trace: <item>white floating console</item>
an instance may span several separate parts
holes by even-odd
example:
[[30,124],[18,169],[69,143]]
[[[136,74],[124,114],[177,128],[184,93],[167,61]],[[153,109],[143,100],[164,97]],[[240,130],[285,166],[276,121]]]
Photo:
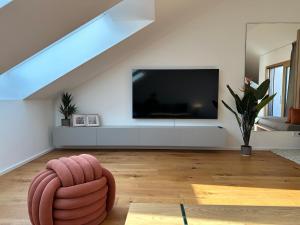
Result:
[[53,144],[57,147],[70,147],[91,146],[98,147],[112,146],[137,147],[200,147],[224,147],[226,143],[226,130],[223,128],[215,126],[199,126],[195,127],[193,126],[185,127],[187,126],[168,127],[152,126],[150,127],[74,127],[55,127],[53,133]]

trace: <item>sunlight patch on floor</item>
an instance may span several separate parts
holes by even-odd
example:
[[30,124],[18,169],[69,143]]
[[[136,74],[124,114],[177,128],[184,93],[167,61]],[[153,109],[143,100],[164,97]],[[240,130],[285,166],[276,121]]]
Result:
[[300,190],[281,189],[253,187],[229,186],[219,185],[193,184],[191,186],[193,190],[194,194],[194,198],[186,199],[184,203],[193,204],[235,205],[263,206],[300,206]]

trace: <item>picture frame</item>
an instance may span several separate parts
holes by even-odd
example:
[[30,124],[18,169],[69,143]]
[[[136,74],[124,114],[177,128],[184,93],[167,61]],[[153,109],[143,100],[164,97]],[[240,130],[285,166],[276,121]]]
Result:
[[100,125],[100,118],[98,114],[90,114],[86,115],[86,126],[91,127],[99,127]]
[[72,123],[74,127],[82,127],[86,126],[86,115],[80,114],[74,114],[72,117]]

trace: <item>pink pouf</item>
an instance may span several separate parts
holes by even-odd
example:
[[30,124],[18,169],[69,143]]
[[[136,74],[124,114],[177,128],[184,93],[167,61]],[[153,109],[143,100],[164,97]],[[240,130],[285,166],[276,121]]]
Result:
[[98,225],[105,219],[107,214],[113,208],[115,197],[115,181],[113,176],[107,169],[103,168],[95,157],[87,154],[82,155],[69,157],[70,158],[63,157],[59,159],[50,160],[47,164],[46,169],[38,174],[33,180],[29,188],[28,197],[28,208],[30,220],[33,225],[79,225],[83,224],[92,225]]

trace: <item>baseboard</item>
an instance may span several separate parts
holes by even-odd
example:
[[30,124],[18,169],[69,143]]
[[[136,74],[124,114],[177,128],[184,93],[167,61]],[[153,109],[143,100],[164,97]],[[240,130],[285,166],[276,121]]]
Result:
[[[218,147],[193,147],[173,146],[123,146],[118,145],[114,146],[72,146],[56,147],[55,149],[59,150],[66,149],[80,149],[78,150],[90,149],[97,150],[97,149],[101,150],[105,149],[106,150],[116,150],[114,149],[123,150],[128,150],[126,149],[133,150],[162,150],[213,150],[225,150],[223,151],[230,150],[234,150],[238,151],[242,148],[240,146],[236,146]],[[253,150],[256,151],[265,151],[280,150],[284,149],[287,150],[300,150],[300,148],[299,147],[295,148],[291,148],[285,147],[286,148],[274,147],[258,147],[252,146]]]
[[17,168],[22,166],[27,163],[33,161],[35,159],[39,158],[41,156],[46,154],[55,149],[56,148],[50,147],[52,148],[49,148],[41,152],[26,159],[20,162],[13,164],[13,165],[6,168],[0,171],[0,176],[5,174]]
[[[105,149],[106,150],[113,150],[117,149],[124,150],[128,150],[126,149],[133,150],[160,150],[197,150],[201,151],[202,150],[223,150],[225,151],[230,150],[230,151],[234,150],[238,151],[240,150],[240,146],[228,147],[194,147],[174,146],[65,146],[63,147],[57,147],[55,148],[59,150],[66,149],[81,149],[79,150],[86,149],[90,149],[97,150],[97,149],[101,150]],[[253,147],[253,150],[264,151],[276,150],[274,149],[276,148],[259,147]]]

